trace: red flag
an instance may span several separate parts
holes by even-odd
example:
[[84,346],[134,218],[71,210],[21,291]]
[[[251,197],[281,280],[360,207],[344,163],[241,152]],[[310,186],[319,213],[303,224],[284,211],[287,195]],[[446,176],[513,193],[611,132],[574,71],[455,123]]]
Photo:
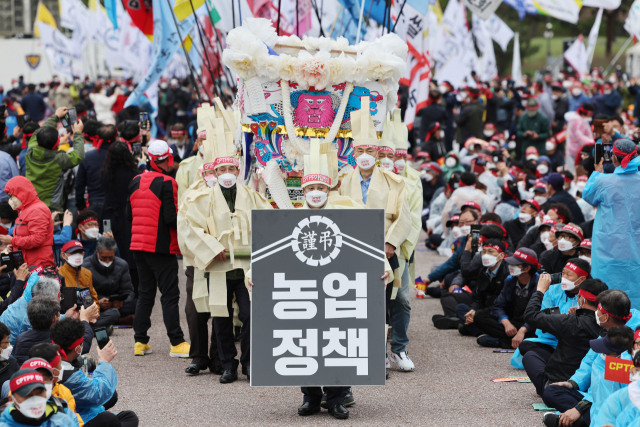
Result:
[[125,0],[124,5],[130,16],[134,25],[140,29],[144,34],[151,38],[153,35],[153,17],[152,4],[151,0]]
[[626,384],[630,383],[629,377],[631,367],[635,366],[632,361],[616,358],[610,356],[606,356],[605,363],[605,380]]

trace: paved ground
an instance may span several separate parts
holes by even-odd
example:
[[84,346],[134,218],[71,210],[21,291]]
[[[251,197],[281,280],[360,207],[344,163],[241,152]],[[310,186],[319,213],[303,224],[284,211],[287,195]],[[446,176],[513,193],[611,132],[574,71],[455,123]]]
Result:
[[[438,331],[432,326],[431,315],[442,312],[438,300],[428,299],[419,300],[412,294],[412,319],[409,331],[409,353],[417,368],[413,373],[403,373],[392,368],[386,387],[359,387],[354,389],[357,405],[351,409],[349,421],[336,421],[324,410],[318,415],[304,418],[297,415],[296,408],[303,402],[299,388],[250,388],[245,376],[240,375],[240,381],[226,385],[218,383],[218,377],[208,373],[193,378],[183,373],[190,360],[169,358],[169,344],[162,321],[159,297],[153,313],[150,344],[154,353],[144,357],[133,357],[133,331],[129,329],[116,330],[112,338],[120,352],[114,361],[118,376],[119,402],[113,410],[134,410],[139,416],[141,426],[272,426],[295,425],[439,426],[541,426],[542,413],[533,411],[532,404],[541,402],[530,383],[492,383],[490,378],[526,375],[508,365],[510,354],[494,354],[492,350],[479,347],[473,338],[460,336],[457,331]],[[423,247],[417,253],[417,275],[429,273],[431,263],[444,261]],[[185,277],[181,274],[181,323],[187,337],[188,332],[184,315]]]

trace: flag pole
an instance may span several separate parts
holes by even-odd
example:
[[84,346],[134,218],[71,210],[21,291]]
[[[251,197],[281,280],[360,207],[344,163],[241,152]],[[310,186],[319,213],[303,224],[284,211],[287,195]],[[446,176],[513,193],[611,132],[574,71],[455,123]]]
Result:
[[224,50],[220,41],[219,36],[212,17],[211,16],[211,10],[209,7],[208,0],[205,0],[204,4],[205,4],[211,25],[215,34],[216,40],[218,44],[219,50],[219,59],[218,63],[220,72],[221,70],[221,75],[224,75],[228,85],[234,92],[238,90],[233,79],[228,76],[226,72],[226,67],[223,66],[221,62],[221,58],[223,50]]
[[185,56],[190,73],[191,78],[193,83],[195,87],[198,98],[200,104],[202,104],[202,98],[200,93],[197,89],[197,80],[194,76],[194,71],[187,51],[184,44],[184,40],[181,35],[178,22],[170,0],[167,0],[167,2],[171,11],[172,17],[175,24],[176,28]]
[[280,36],[280,28],[281,10],[281,6],[282,0],[279,0],[278,3],[278,12],[277,31],[277,35]]
[[363,17],[364,10],[365,0],[361,0],[361,7],[359,17],[358,25],[357,29],[357,33],[356,44],[360,41],[361,33],[361,29]]
[[399,22],[403,12],[404,6],[406,5],[407,1],[408,0],[405,0],[402,5],[393,27],[391,30],[392,34],[395,30],[395,28],[398,22]]
[[315,0],[309,0],[307,1],[311,1],[312,5],[314,8],[315,13],[320,25],[320,34],[323,38],[325,36],[322,25],[321,17],[318,11],[317,4]]
[[631,35],[625,42],[621,48],[613,59],[604,71],[603,75],[604,77],[619,58],[627,47],[629,43],[633,40],[634,35]]
[[196,15],[194,6],[192,0],[189,0],[194,16],[196,23],[200,40],[203,48],[203,54],[206,59],[208,66],[209,72],[211,76],[215,94],[218,96],[219,92],[216,84],[216,80],[213,74],[212,67],[209,58],[208,52],[204,43],[204,34],[201,28],[198,17]]

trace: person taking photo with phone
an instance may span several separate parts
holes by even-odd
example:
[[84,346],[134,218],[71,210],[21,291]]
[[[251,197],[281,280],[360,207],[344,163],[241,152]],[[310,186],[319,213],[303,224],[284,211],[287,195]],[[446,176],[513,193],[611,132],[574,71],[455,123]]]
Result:
[[640,251],[637,246],[640,239],[640,229],[637,225],[637,212],[640,212],[640,193],[631,189],[637,189],[640,184],[640,174],[638,169],[640,165],[636,144],[628,139],[619,139],[613,142],[612,162],[615,167],[614,174],[603,174],[603,158],[596,166],[596,170],[590,177],[582,192],[582,198],[591,205],[597,208],[593,229],[592,242],[592,273],[594,277],[606,278],[611,287],[627,292],[633,306],[640,306],[640,289],[635,282],[640,275]]
[[64,211],[64,186],[58,184],[63,178],[64,172],[80,164],[85,159],[83,130],[84,126],[80,120],[72,124],[73,134],[73,150],[68,153],[57,150],[60,143],[60,135],[57,129],[58,122],[64,118],[68,118],[68,110],[65,106],[57,109],[55,114],[48,118],[34,133],[28,143],[26,158],[26,177],[34,186],[40,199],[52,210]]

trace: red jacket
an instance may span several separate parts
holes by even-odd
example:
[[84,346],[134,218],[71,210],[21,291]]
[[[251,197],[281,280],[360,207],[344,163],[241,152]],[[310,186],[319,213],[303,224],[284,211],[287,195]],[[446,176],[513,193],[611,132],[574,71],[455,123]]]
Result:
[[40,266],[55,266],[52,247],[54,243],[53,232],[53,223],[50,210],[38,197],[36,190],[27,178],[20,176],[12,177],[7,183],[4,191],[15,196],[23,203],[18,209],[19,215],[15,223],[12,245],[14,250],[22,250],[25,261],[29,267]]
[[180,254],[177,238],[177,213],[178,209],[177,184],[172,177],[153,171],[149,171],[137,176],[129,184],[129,202],[127,208],[127,215],[132,224],[132,235],[130,249],[134,251],[139,251],[168,254]]

